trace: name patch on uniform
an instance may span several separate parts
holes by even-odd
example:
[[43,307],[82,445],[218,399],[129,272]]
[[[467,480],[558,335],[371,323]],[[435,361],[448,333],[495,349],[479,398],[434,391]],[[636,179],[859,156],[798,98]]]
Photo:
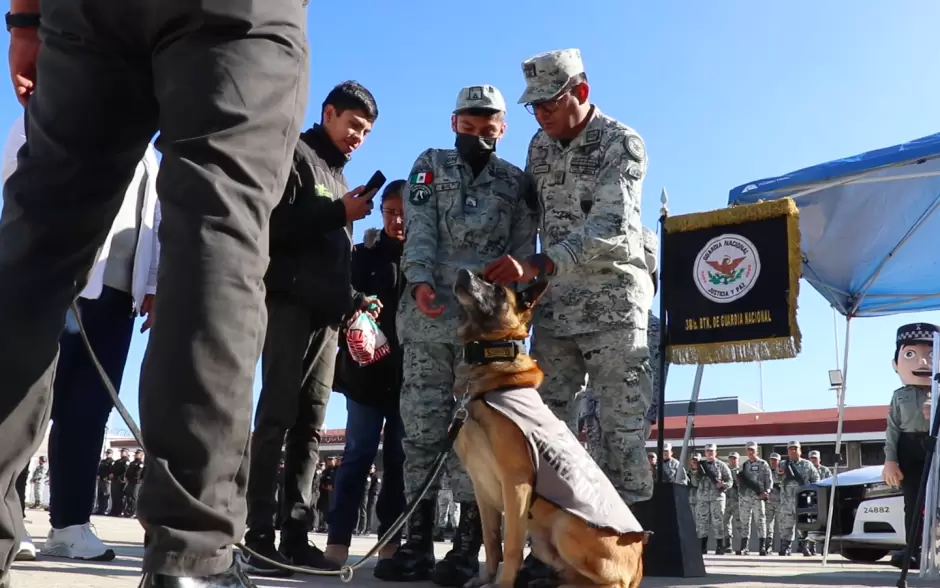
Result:
[[576,175],[597,175],[599,168],[599,161],[595,158],[579,156],[572,158],[569,165],[569,171]]
[[432,194],[432,190],[431,187],[425,184],[413,184],[410,189],[409,196],[409,201],[414,205],[420,206],[426,204],[429,200]]
[[532,166],[532,174],[544,174],[550,172],[550,165],[546,164],[540,164]]
[[642,170],[639,164],[635,161],[628,161],[626,168],[626,174],[635,180],[639,180],[642,179]]
[[508,171],[504,168],[500,167],[494,167],[491,172],[491,175],[496,179],[505,180],[509,179],[509,175]]
[[751,465],[750,466],[750,470],[756,472],[760,470],[760,465],[758,464],[753,464]]
[[439,191],[444,191],[457,190],[460,186],[460,182],[442,182],[435,185],[435,189]]
[[447,167],[453,167],[459,165],[460,161],[457,154],[448,154],[445,159],[444,165]]
[[586,132],[584,144],[589,144],[596,143],[600,142],[601,135],[601,131],[597,129],[593,129]]
[[555,171],[550,185],[559,185],[564,184],[565,180],[565,172],[562,170]]

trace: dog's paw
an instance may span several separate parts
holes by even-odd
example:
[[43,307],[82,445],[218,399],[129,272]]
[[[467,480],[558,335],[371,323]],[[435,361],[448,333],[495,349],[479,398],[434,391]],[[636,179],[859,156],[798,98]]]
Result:
[[497,586],[492,580],[485,578],[481,577],[477,577],[470,580],[463,585],[463,588],[496,588]]

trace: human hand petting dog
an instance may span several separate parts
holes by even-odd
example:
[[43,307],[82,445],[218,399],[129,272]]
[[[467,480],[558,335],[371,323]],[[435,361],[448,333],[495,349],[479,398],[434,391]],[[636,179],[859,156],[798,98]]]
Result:
[[416,303],[419,310],[424,314],[430,318],[436,318],[442,314],[444,310],[444,306],[439,304],[435,305],[436,299],[436,294],[430,285],[423,283],[416,286],[414,292]]
[[527,283],[539,275],[539,269],[534,264],[528,261],[520,261],[509,255],[504,255],[488,265],[483,274],[484,279],[492,283],[503,285],[507,285],[513,283]]

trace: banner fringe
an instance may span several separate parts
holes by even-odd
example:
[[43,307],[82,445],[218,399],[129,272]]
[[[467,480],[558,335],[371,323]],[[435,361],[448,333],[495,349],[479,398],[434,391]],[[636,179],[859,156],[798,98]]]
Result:
[[685,232],[718,226],[744,223],[776,218],[786,215],[799,217],[798,207],[792,199],[786,198],[770,201],[762,201],[754,204],[742,205],[711,211],[666,217],[665,228],[667,232]]
[[777,338],[711,344],[674,346],[668,347],[668,360],[670,364],[685,365],[697,365],[731,363],[742,363],[795,358],[800,350],[799,337],[781,337]]

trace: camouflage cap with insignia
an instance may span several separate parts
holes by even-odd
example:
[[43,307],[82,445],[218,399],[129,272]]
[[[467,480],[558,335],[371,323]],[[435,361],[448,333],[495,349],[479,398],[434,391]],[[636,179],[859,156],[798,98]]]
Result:
[[789,448],[801,448],[801,445],[799,441],[790,441],[787,446]]
[[780,460],[781,458],[780,454],[776,453],[771,453],[769,457],[769,459],[773,459]]
[[757,443],[752,441],[747,443],[746,446],[747,449],[758,449],[758,445]]
[[585,72],[579,49],[563,49],[535,55],[521,63],[526,82],[526,88],[519,100],[519,105],[552,99],[565,89],[571,78]]
[[672,451],[672,444],[668,442],[666,442],[665,444],[664,442],[663,449],[665,451]]
[[469,86],[461,89],[458,95],[455,108],[453,113],[457,114],[469,109],[484,109],[502,112],[506,112],[506,103],[500,91],[492,85],[479,85],[475,86]]
[[810,458],[815,457],[820,457],[820,452],[816,450],[813,450],[809,452],[809,456]]
[[707,444],[705,447],[705,450],[708,451],[708,450],[717,451],[717,445],[712,443],[711,444]]
[[740,456],[738,452],[731,452],[728,454],[728,458],[740,458]]

